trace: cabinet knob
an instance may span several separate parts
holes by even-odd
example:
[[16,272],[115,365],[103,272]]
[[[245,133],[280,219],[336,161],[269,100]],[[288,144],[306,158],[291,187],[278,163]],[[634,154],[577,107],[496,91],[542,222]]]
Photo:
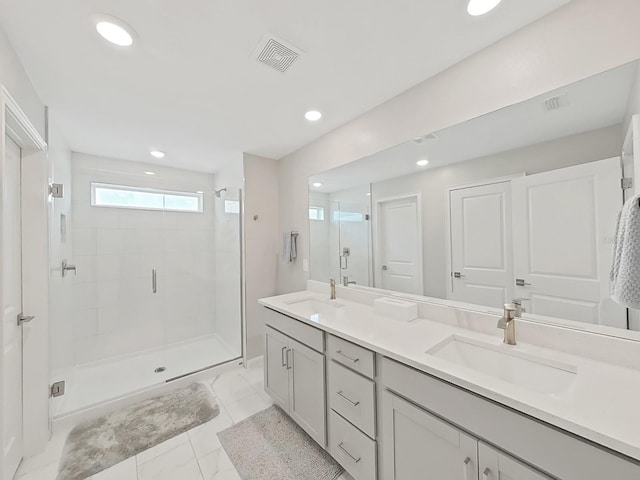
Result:
[[491,471],[487,466],[483,472],[482,476],[482,480],[490,480]]

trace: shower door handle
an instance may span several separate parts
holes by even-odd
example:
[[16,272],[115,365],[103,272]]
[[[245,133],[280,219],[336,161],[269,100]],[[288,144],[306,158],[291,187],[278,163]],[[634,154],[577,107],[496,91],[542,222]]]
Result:
[[152,293],[156,294],[157,292],[157,271],[154,267],[154,269],[152,269]]

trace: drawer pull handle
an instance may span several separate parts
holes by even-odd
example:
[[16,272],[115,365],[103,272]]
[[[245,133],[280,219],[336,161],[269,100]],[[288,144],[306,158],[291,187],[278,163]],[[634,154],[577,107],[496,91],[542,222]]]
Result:
[[490,480],[491,471],[488,467],[483,471],[482,478],[483,476],[483,480]]
[[344,395],[342,391],[339,391],[338,390],[337,395],[355,407],[359,405],[360,403],[360,401],[355,401],[355,402],[346,396]]
[[463,463],[463,478],[464,480],[468,480],[468,467],[471,461],[471,458],[467,456]]
[[281,354],[281,356],[282,366],[285,367],[287,366],[287,361],[285,356],[285,352],[287,348],[286,346],[284,347],[282,347]]
[[343,447],[343,442],[341,442],[338,444],[338,448],[344,452],[350,459],[354,461],[354,463],[359,463],[359,462],[361,459],[361,457],[355,458],[357,457],[355,457]]
[[355,358],[355,359],[345,354],[340,350],[339,349],[336,353],[342,356],[352,362],[355,363],[359,362],[359,358]]
[[292,361],[290,361],[290,354],[292,351],[292,349],[288,349],[286,353],[286,366],[288,370],[292,368]]

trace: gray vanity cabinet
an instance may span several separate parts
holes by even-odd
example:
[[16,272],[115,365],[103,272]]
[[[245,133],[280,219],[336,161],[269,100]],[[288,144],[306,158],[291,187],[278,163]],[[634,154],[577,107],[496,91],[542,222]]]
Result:
[[389,480],[413,480],[419,478],[458,480],[503,480],[507,479],[526,480],[552,480],[548,476],[487,445],[426,411],[385,390],[382,401],[384,428],[384,479]]
[[325,355],[311,348],[267,325],[265,329],[265,366],[264,370],[265,390],[271,397],[275,403],[291,416],[311,437],[323,447],[326,447],[326,399],[325,376]]
[[503,480],[507,479],[526,480],[552,480],[551,478],[532,468],[520,462],[506,454],[479,441],[478,447],[479,457],[479,472],[481,476],[481,480]]
[[384,480],[414,480],[419,478],[457,480],[478,480],[478,461],[477,440],[416,406],[385,390],[382,395],[383,446]]
[[264,379],[265,391],[269,394],[273,401],[285,411],[289,411],[289,371],[287,368],[287,355],[289,338],[276,330],[267,326],[265,330],[265,352]]

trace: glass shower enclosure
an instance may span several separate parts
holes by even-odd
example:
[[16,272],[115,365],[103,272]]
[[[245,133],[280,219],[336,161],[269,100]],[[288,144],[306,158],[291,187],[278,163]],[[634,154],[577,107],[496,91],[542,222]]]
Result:
[[242,191],[239,185],[217,185],[215,175],[131,162],[73,154],[69,190],[71,199],[70,208],[64,219],[54,218],[51,225],[65,225],[51,235],[64,233],[70,258],[61,266],[56,286],[72,291],[66,302],[54,298],[51,305],[53,382],[65,381],[65,395],[53,400],[53,417],[60,417],[152,388],[240,358],[243,354],[241,264]]

